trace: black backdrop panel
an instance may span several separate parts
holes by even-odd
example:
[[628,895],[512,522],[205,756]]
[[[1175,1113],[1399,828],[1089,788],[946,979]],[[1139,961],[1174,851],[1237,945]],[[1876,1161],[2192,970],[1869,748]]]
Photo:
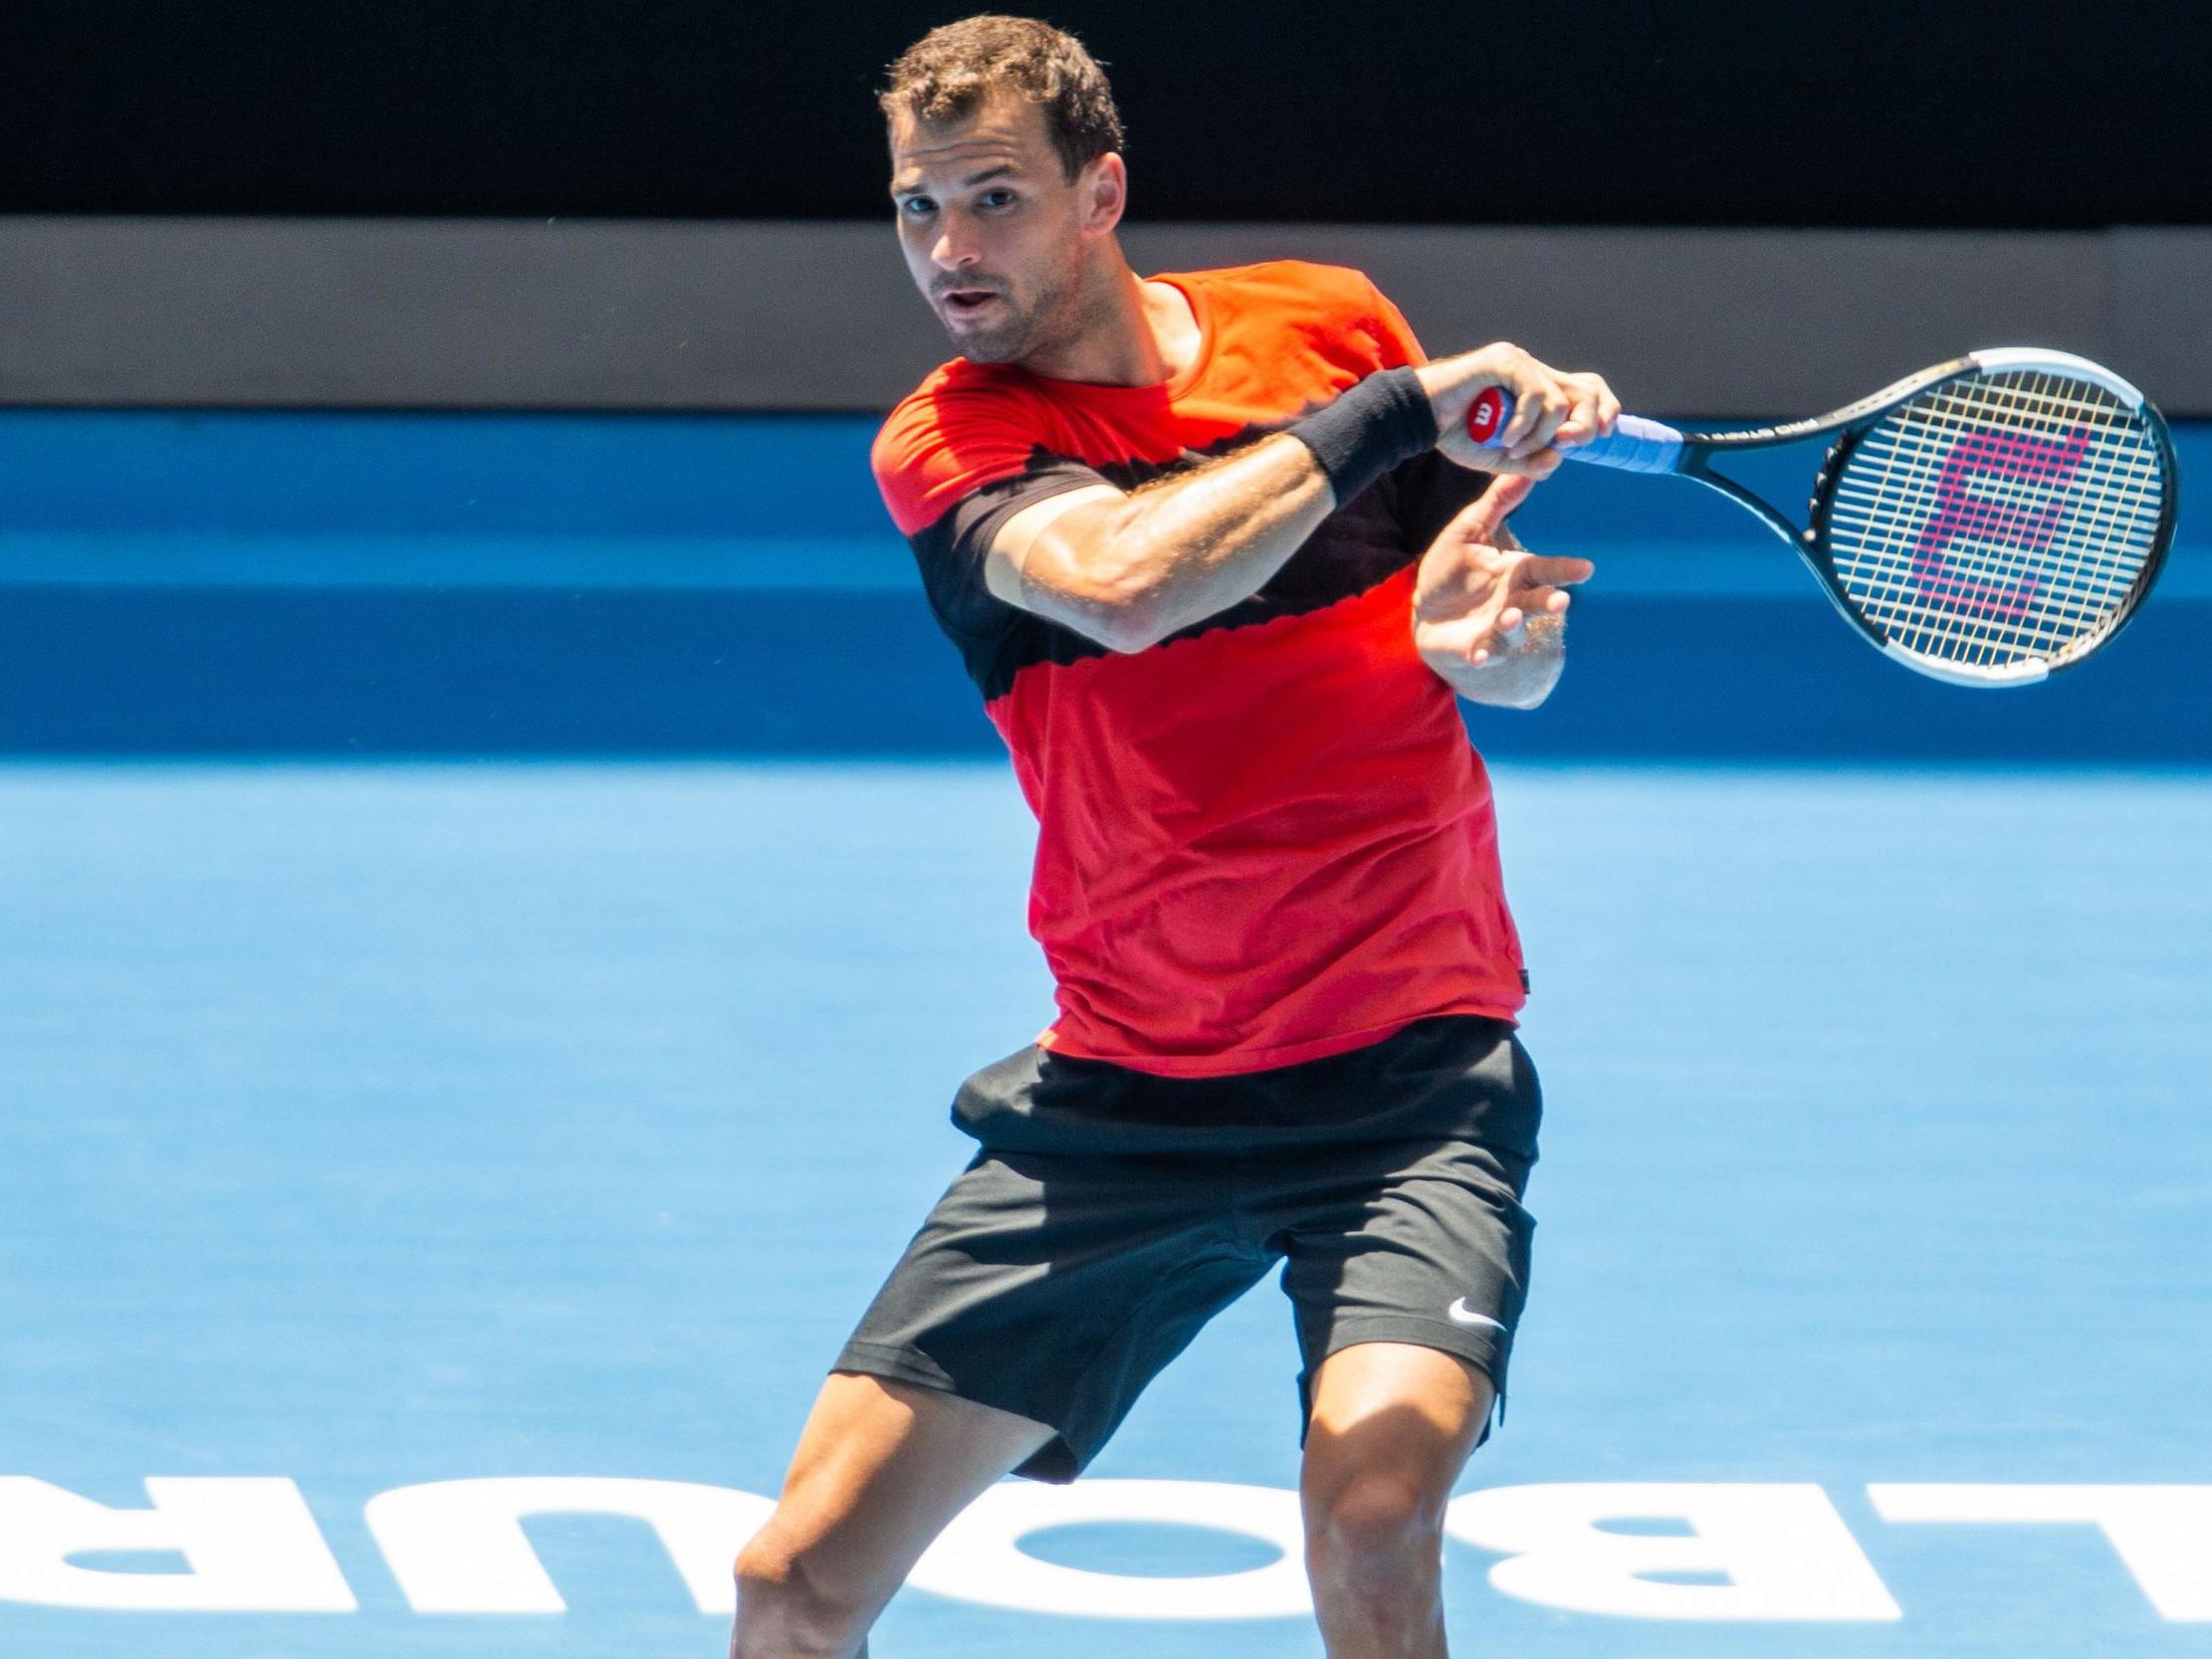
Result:
[[[2198,0],[1722,0],[1704,4],[1190,3],[1072,0],[1046,11],[1109,62],[1130,134],[1138,214],[1160,220],[2084,227],[2212,219],[2212,175],[2196,107],[2212,6]],[[648,216],[849,218],[885,212],[882,137],[871,95],[884,64],[925,28],[968,11],[960,4],[759,5],[712,0],[11,0],[0,17],[0,212]]]

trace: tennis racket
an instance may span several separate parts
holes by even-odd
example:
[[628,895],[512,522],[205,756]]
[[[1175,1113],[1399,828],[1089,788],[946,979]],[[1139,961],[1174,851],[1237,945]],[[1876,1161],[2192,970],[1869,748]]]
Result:
[[[1692,479],[1742,505],[1798,551],[1846,618],[1885,655],[1938,680],[1980,688],[2030,684],[2086,658],[2110,640],[2148,594],[2163,563],[2175,522],[2179,474],[2166,422],[2134,386],[2095,362],[2038,347],[1983,350],[1924,370],[1828,415],[1774,427],[1688,434],[1652,420],[1624,415],[1612,435],[1562,452],[1568,460]],[[1711,465],[1731,452],[1772,447],[1832,434],[1802,526]],[[1477,395],[1466,428],[1476,443],[1494,442],[1512,416],[1511,394],[1492,387]]]

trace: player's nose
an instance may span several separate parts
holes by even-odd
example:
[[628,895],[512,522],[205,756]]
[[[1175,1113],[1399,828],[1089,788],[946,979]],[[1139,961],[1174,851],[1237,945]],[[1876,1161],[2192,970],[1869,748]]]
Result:
[[949,216],[931,253],[932,262],[947,270],[960,270],[974,265],[980,257],[980,249],[971,229]]

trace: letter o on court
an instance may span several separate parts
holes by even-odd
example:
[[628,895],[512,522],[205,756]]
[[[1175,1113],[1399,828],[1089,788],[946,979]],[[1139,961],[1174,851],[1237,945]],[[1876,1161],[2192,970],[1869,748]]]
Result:
[[[991,1488],[950,1525],[920,1559],[907,1581],[912,1586],[970,1602],[1078,1616],[1177,1619],[1247,1619],[1307,1614],[1312,1607],[1303,1569],[1303,1529],[1296,1492],[1231,1484],[1160,1480],[1087,1480],[1067,1487],[1012,1481]],[[1204,1528],[1254,1537],[1281,1552],[1277,1560],[1255,1569],[1192,1577],[1163,1577],[1090,1571],[1045,1561],[1019,1548],[1023,1536],[1050,1528],[1104,1522]]]

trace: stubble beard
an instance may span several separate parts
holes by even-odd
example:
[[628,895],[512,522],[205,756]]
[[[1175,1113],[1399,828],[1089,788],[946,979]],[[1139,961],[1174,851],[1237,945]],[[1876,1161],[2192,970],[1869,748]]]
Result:
[[1018,310],[1010,296],[1001,296],[1008,314],[1004,321],[992,329],[970,332],[963,338],[955,337],[958,348],[965,359],[981,364],[1016,363],[1056,344],[1080,330],[1082,312],[1080,271],[1072,262],[1047,286],[1039,290],[1032,305]]

